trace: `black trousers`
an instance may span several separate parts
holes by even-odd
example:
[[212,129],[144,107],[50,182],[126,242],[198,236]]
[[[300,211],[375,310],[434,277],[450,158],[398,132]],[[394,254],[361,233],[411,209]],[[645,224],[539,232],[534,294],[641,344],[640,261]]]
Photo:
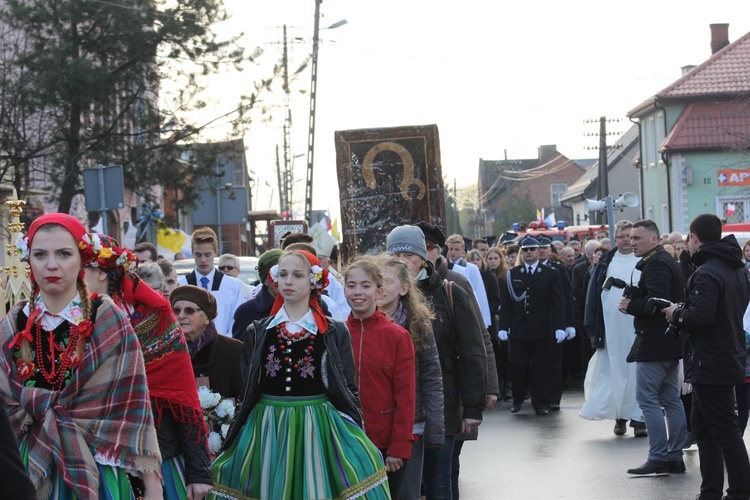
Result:
[[692,431],[698,447],[702,479],[701,490],[701,499],[721,499],[723,494],[724,466],[726,466],[728,481],[727,496],[731,499],[750,499],[750,464],[745,444],[741,435],[734,410],[734,385],[715,385],[693,384],[692,423]]
[[551,362],[550,373],[551,377],[550,382],[550,403],[553,404],[560,405],[563,388],[563,373],[562,362],[564,346],[568,341],[561,343],[553,343],[551,351]]
[[509,344],[510,375],[512,386],[513,402],[518,404],[523,402],[526,394],[527,388],[531,396],[532,406],[537,410],[549,408],[550,403],[551,357],[554,340],[520,340],[510,337]]

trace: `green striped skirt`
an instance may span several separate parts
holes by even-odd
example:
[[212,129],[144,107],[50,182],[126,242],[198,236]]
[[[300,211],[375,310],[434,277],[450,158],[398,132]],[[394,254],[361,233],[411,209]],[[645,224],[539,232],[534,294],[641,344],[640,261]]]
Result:
[[349,417],[339,413],[325,395],[316,397],[285,397],[263,396],[250,414],[240,434],[231,446],[217,457],[213,464],[214,489],[210,498],[275,500],[342,499],[366,498],[370,500],[390,498],[385,468],[380,453],[363,432]]
[[[108,465],[97,464],[99,475],[99,481],[98,498],[101,500],[131,500],[135,498],[127,473],[124,469]],[[56,500],[79,500],[78,496],[73,493],[68,485],[64,482],[62,474],[53,466],[50,476],[51,489],[49,498]],[[24,466],[28,466],[28,445],[26,440],[23,440],[20,448],[21,456]]]
[[182,455],[177,456],[164,460],[161,465],[163,493],[164,500],[179,500],[187,498],[187,492],[185,480],[185,467]]

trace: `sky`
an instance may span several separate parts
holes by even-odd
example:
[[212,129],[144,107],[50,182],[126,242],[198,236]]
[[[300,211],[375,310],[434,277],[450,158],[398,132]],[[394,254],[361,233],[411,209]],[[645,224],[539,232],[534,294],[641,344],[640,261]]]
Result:
[[[681,76],[681,66],[700,64],[711,56],[709,23],[729,23],[730,43],[750,30],[750,2],[727,0],[704,2],[637,0],[616,3],[586,0],[519,2],[467,0],[459,3],[434,0],[381,0],[377,2],[326,0],[321,4],[321,29],[345,18],[349,23],[334,30],[320,30],[315,147],[313,209],[328,209],[335,218],[339,213],[334,134],[338,130],[432,124],[439,128],[443,177],[462,186],[477,182],[479,160],[536,158],[539,145],[555,144],[561,153],[572,159],[597,157],[598,138],[585,135],[598,133],[598,124],[583,123],[604,116],[623,121],[610,124],[609,131],[623,133],[630,127],[627,112]],[[259,46],[264,51],[255,64],[239,74],[224,72],[211,81],[205,117],[221,115],[236,104],[238,95],[252,91],[254,81],[266,76],[281,57],[282,25],[288,25],[290,72],[294,72],[311,51],[315,0],[279,0],[274,2],[224,1],[232,19],[220,27],[222,34],[244,33],[240,42],[249,52]],[[252,194],[256,210],[278,209],[275,147],[283,142],[284,95],[279,84],[260,95],[266,112],[257,111],[245,133],[248,166],[257,182]],[[296,157],[294,193],[295,209],[303,211],[309,112],[310,67],[293,79],[289,101],[292,113],[291,150]],[[221,133],[221,121],[213,131]]]

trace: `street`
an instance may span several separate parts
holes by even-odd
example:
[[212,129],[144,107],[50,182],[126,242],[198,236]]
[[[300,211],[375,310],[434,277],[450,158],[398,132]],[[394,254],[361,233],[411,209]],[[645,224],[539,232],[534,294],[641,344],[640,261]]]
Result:
[[[510,402],[499,402],[492,411],[486,412],[480,430],[479,441],[465,443],[461,456],[460,496],[462,500],[495,499],[598,499],[617,500],[640,499],[694,499],[699,492],[700,476],[697,446],[684,451],[684,459],[687,469],[687,473],[656,476],[633,476],[626,473],[627,469],[638,466],[647,459],[648,438],[635,438],[630,427],[626,436],[614,436],[613,429],[614,421],[590,421],[577,416],[584,400],[581,379],[573,380],[563,396],[561,411],[545,416],[536,416],[528,400],[519,414],[510,414]],[[744,440],[748,443],[747,432]]]

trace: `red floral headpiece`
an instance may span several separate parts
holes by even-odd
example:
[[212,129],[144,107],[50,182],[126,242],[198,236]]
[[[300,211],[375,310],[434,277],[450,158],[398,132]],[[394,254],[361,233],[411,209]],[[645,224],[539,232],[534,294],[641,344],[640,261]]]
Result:
[[136,269],[138,264],[138,259],[133,252],[126,248],[120,247],[117,241],[113,238],[105,234],[97,233],[91,233],[83,236],[82,240],[79,244],[82,254],[86,254],[89,267],[99,268],[112,278],[117,280],[122,279],[125,274]]

